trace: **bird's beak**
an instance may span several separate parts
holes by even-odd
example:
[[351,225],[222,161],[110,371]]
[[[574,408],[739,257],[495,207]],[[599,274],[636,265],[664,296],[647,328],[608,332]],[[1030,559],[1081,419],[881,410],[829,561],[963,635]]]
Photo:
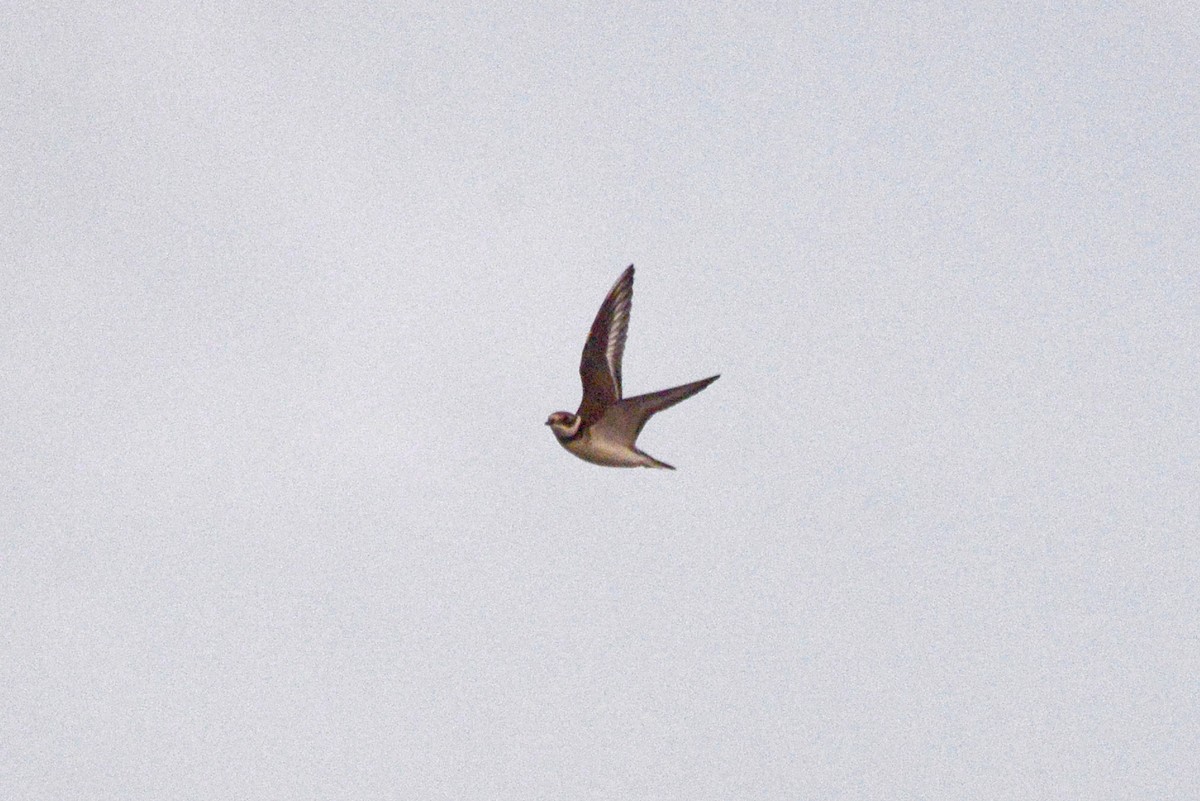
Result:
[[545,421],[544,425],[548,425],[547,426],[551,424],[549,420],[548,420],[546,421]]

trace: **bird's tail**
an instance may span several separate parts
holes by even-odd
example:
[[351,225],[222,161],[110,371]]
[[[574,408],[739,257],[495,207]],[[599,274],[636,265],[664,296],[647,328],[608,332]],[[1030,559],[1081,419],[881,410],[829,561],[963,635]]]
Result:
[[657,459],[654,457],[638,449],[637,453],[649,460],[650,463],[643,465],[645,467],[675,470],[674,466]]

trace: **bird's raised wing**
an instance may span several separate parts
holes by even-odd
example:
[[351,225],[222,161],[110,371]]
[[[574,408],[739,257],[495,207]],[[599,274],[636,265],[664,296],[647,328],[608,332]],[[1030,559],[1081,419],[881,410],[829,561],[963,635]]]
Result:
[[634,268],[631,264],[616,281],[599,310],[591,328],[581,359],[580,371],[584,395],[577,415],[589,423],[598,419],[606,408],[622,398],[621,365],[631,308]]

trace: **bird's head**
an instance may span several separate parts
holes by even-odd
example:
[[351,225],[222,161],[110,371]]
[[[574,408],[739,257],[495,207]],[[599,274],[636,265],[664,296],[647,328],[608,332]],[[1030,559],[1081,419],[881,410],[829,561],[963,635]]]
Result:
[[544,424],[549,425],[557,438],[561,439],[568,439],[574,436],[578,431],[582,420],[577,415],[563,411],[558,411],[551,414]]

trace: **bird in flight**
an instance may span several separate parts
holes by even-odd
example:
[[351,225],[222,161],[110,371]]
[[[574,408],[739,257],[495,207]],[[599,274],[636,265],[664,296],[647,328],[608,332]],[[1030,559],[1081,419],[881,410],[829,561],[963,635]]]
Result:
[[639,450],[634,443],[650,416],[695,395],[717,379],[717,375],[673,388],[629,398],[622,397],[621,365],[631,308],[634,268],[631,264],[616,281],[597,313],[584,348],[580,366],[584,394],[577,413],[558,411],[550,415],[546,422],[561,445],[577,457],[598,465],[617,467],[675,468]]

